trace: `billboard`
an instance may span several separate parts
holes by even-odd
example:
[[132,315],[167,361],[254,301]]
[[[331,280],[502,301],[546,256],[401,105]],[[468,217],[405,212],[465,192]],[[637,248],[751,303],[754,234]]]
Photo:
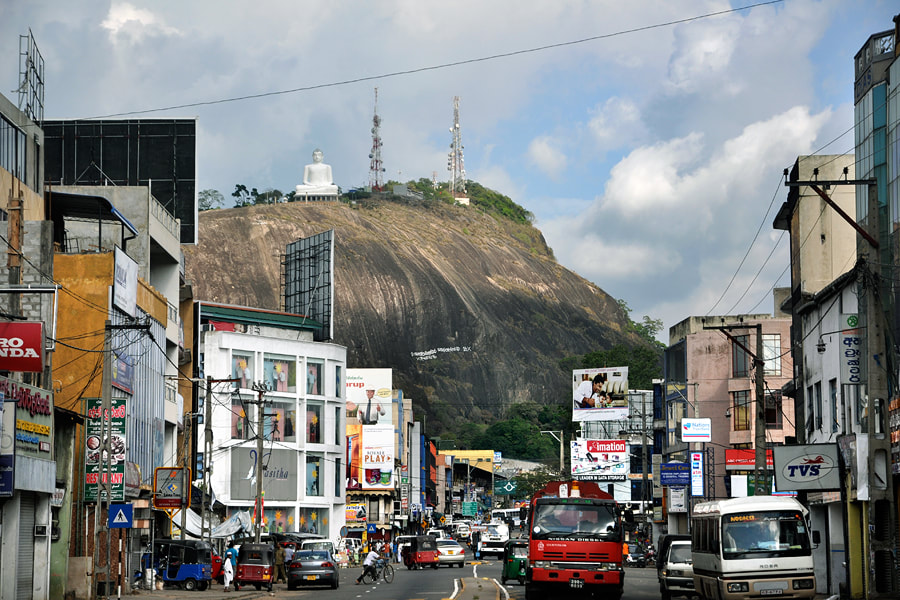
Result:
[[346,394],[347,420],[348,424],[355,421],[362,425],[370,425],[393,424],[392,385],[392,369],[388,368],[374,369],[347,368],[346,373]]
[[394,435],[393,424],[385,425],[362,425],[361,463],[363,478],[361,482],[362,490],[393,490],[394,486],[393,478],[394,460]]
[[573,370],[573,421],[592,421],[623,420],[628,418],[629,411],[628,402],[628,367],[617,367],[613,368],[598,368]]
[[630,461],[627,443],[623,440],[597,440],[581,439],[571,441],[571,473],[573,478],[578,480],[608,482],[626,480],[629,472]]
[[837,444],[809,444],[807,445],[795,445],[777,446],[773,448],[774,474],[775,487],[779,491],[818,490],[840,490],[840,482]]
[[707,418],[683,418],[681,422],[681,440],[686,443],[693,442],[711,442],[711,419]]
[[660,463],[659,468],[660,480],[660,484],[664,486],[687,486],[691,484],[691,468],[687,463],[673,462],[667,463]]
[[334,229],[287,244],[284,261],[284,306],[286,312],[306,316],[320,323],[323,327],[314,331],[314,338],[317,342],[333,339],[334,258]]
[[[296,501],[298,497],[298,452],[294,450],[267,448],[263,450],[262,460],[263,486],[266,501]],[[255,447],[238,447],[231,449],[231,498],[235,500],[255,501],[257,493],[257,451]]]
[[[751,448],[745,449],[725,449],[725,466],[726,470],[749,470],[751,471],[755,469],[755,450]],[[768,448],[766,463],[769,470],[773,467],[773,461],[772,450]]]
[[702,452],[692,452],[690,455],[690,466],[691,496],[704,496],[704,457]]
[[114,252],[114,269],[113,304],[133,319],[136,315],[136,300],[138,285],[138,263],[117,246]]
[[[85,480],[84,499],[88,502],[93,502],[99,499],[114,502],[125,502],[125,460],[127,443],[126,432],[126,399],[113,397],[110,401],[110,414],[103,415],[102,398],[91,398],[87,400],[87,418],[85,422]],[[101,455],[105,433],[104,429],[108,420],[110,437],[109,444],[110,456]],[[110,483],[110,497],[106,498],[98,492],[106,482],[108,476]],[[110,466],[106,469],[107,458]]]
[[41,372],[43,368],[43,324],[39,322],[1,322],[0,327],[0,371],[25,372]]

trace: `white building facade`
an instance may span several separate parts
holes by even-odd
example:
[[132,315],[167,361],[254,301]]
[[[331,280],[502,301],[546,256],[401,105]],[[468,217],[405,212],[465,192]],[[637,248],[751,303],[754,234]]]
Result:
[[[202,378],[212,378],[210,408],[204,406],[200,413],[211,414],[211,427],[201,427],[197,445],[199,462],[209,465],[208,475],[215,502],[225,505],[225,517],[248,510],[255,524],[260,503],[262,507],[262,532],[294,532],[315,533],[331,539],[338,538],[345,521],[345,403],[346,347],[315,341],[305,318],[292,314],[201,303],[198,310]],[[257,474],[259,434],[263,440],[262,463],[262,503],[258,502]],[[212,430],[212,456],[204,457],[206,436]]]

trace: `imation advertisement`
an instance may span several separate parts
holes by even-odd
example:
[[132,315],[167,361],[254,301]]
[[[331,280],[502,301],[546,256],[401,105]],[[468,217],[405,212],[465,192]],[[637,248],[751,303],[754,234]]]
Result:
[[360,369],[348,368],[346,374],[346,396],[347,418],[348,424],[354,421],[362,425],[393,424],[392,403],[392,369]]
[[1,322],[0,327],[0,371],[25,372],[41,372],[43,368],[43,324],[39,322]]
[[617,367],[615,368],[598,368],[577,370],[573,371],[573,421],[594,421],[623,420],[628,418],[628,367]]
[[362,490],[393,490],[394,446],[394,436],[393,425],[387,425],[366,425],[362,427],[363,432],[362,449],[362,467],[363,473]]
[[623,481],[627,479],[630,464],[627,443],[623,440],[582,440],[571,441],[571,470],[573,478],[579,480],[604,482]]

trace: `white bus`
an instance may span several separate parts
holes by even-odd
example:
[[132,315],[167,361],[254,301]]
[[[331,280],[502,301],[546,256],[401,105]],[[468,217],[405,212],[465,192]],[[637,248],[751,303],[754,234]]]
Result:
[[695,588],[700,598],[708,600],[740,600],[773,596],[781,598],[813,598],[815,594],[815,580],[808,522],[808,510],[792,497],[756,496],[700,503],[695,506],[692,516],[692,552]]
[[491,517],[492,521],[499,521],[505,523],[511,524],[515,527],[519,527],[520,523],[520,508],[507,508],[505,509],[495,509],[491,511]]

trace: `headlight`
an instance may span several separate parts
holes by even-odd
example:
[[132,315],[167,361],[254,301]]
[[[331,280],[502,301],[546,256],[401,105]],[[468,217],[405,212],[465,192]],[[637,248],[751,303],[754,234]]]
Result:
[[662,577],[667,577],[668,575],[668,571],[665,569],[663,569],[661,573]]
[[734,583],[727,583],[727,591],[730,593],[744,593],[749,592],[749,586],[747,582],[738,582]]
[[550,562],[548,561],[535,561],[533,564],[534,568],[537,568],[546,569],[550,568]]
[[814,585],[814,580],[810,579],[802,579],[798,580],[793,580],[792,586],[794,590],[813,589]]

